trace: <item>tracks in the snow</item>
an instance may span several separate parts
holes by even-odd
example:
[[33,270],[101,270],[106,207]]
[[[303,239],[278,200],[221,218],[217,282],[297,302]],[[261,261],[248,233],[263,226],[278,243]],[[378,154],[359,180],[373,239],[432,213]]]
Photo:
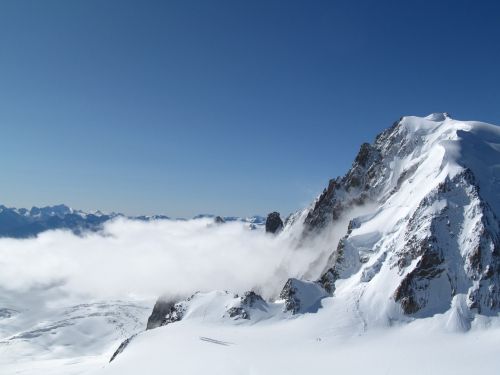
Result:
[[235,343],[227,342],[223,341],[214,339],[207,337],[200,337],[200,340],[206,342],[220,345],[225,346],[235,345],[233,344]]

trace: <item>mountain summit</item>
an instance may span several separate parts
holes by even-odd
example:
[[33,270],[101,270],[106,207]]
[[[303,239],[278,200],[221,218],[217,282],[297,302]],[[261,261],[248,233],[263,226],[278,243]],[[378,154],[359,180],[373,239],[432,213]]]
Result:
[[453,120],[446,112],[423,117],[404,117],[376,137],[375,142],[362,144],[351,168],[344,176],[332,180],[310,207],[291,216],[277,239],[285,237],[296,238],[297,252],[306,247],[315,249],[319,255],[314,262],[303,265],[301,274],[296,274],[285,283],[281,292],[256,311],[236,297],[226,294],[195,294],[185,302],[171,303],[172,309],[163,320],[165,324],[173,322],[169,317],[173,313],[178,321],[195,314],[199,309],[215,309],[214,320],[232,316],[223,306],[230,306],[248,321],[257,315],[259,320],[320,311],[322,304],[342,306],[342,312],[324,307],[324,313],[340,319],[340,313],[355,326],[390,325],[395,321],[406,321],[447,313],[447,326],[453,329],[468,329],[475,315],[494,315],[500,310],[500,231],[498,218],[500,214],[500,127],[479,122]]
[[[348,231],[332,251],[320,282],[335,295],[335,285],[343,280],[351,279],[348,289],[360,293],[359,307],[378,320],[401,319],[401,314],[417,317],[427,317],[453,308],[462,314],[460,324],[468,324],[469,313],[492,314],[500,309],[500,234],[498,218],[500,214],[500,128],[486,123],[454,120],[446,114],[433,114],[424,118],[404,117],[378,136],[373,144],[363,144],[352,167],[344,177],[333,180],[310,209],[304,212],[305,235],[314,235],[326,231],[341,217],[349,217]],[[366,208],[364,215],[349,218],[350,211],[355,207]]]

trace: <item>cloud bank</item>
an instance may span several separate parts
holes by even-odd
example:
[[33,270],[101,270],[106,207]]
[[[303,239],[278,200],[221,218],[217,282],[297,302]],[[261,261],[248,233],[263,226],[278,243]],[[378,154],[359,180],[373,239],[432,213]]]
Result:
[[50,231],[42,233],[36,238],[23,240],[0,239],[0,285],[6,290],[21,292],[52,287],[69,294],[97,298],[153,298],[161,294],[187,295],[199,290],[223,289],[238,292],[254,289],[269,297],[275,295],[289,276],[302,274],[304,266],[312,262],[317,255],[312,250],[296,249],[290,236],[273,236],[260,231],[251,231],[244,223],[229,223],[215,226],[211,220],[170,221],[164,220],[145,222],[120,219],[107,223],[102,233],[93,233],[80,237],[66,231]]

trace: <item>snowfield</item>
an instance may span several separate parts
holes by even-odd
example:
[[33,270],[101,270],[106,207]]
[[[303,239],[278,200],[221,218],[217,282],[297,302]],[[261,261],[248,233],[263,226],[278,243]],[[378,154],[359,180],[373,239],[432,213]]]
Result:
[[126,349],[113,362],[108,363],[120,340],[105,334],[106,330],[102,324],[92,325],[92,317],[86,317],[90,337],[99,348],[91,354],[79,355],[76,351],[89,352],[82,349],[81,336],[71,332],[70,342],[73,352],[60,355],[58,346],[30,348],[30,342],[23,347],[0,348],[0,374],[48,374],[52,375],[75,374],[129,374],[152,373],[195,374],[298,374],[331,371],[341,371],[348,374],[370,373],[375,374],[423,374],[469,374],[477,371],[478,367],[485,373],[496,373],[499,367],[500,335],[500,320],[496,318],[482,318],[475,321],[471,330],[465,333],[450,327],[448,321],[455,319],[449,314],[416,320],[408,324],[397,324],[392,327],[364,330],[362,321],[358,315],[335,304],[332,298],[323,300],[324,307],[317,312],[297,316],[261,321],[257,323],[222,320],[218,313],[212,316],[200,312],[200,316],[144,332],[135,337]]
[[63,296],[50,296],[40,290],[38,294],[18,294],[14,296],[3,289],[0,305],[12,307],[0,309],[0,374],[78,374],[91,368],[102,365],[105,356],[110,356],[122,339],[145,329],[145,321],[150,313],[152,305],[151,301],[106,301],[72,304]]
[[201,321],[181,322],[152,330],[138,336],[122,354],[120,358],[92,374],[128,374],[151,373],[198,374],[308,374],[325,372],[351,374],[465,374],[476,373],[480,367],[481,373],[496,373],[499,368],[499,355],[500,333],[498,326],[490,326],[479,328],[466,334],[445,332],[439,326],[438,321],[415,322],[403,327],[371,331],[360,335],[352,335],[351,328],[356,331],[358,327],[343,326],[333,321],[326,310],[318,316],[310,314],[297,319],[257,324],[253,326],[212,324]]
[[[155,373],[190,374],[300,374],[306,373],[443,374],[499,373],[500,369],[500,127],[483,123],[455,120],[443,112],[424,117],[404,117],[369,144],[363,144],[348,174],[333,180],[309,207],[290,216],[278,236],[251,230],[240,221],[217,225],[209,218],[176,223],[159,220],[139,223],[120,219],[106,224],[103,232],[80,237],[64,232],[49,232],[30,240],[0,240],[0,337],[0,374],[68,374],[87,373],[97,375]],[[144,330],[156,298],[154,328]]]

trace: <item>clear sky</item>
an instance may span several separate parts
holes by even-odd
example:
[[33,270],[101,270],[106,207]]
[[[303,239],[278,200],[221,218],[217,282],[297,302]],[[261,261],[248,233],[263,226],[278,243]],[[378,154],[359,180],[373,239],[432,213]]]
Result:
[[500,2],[494,1],[227,1],[23,0],[0,1],[0,80],[1,204],[24,207],[61,203],[84,209],[97,209],[135,214],[165,213],[174,216],[189,216],[199,213],[248,215],[278,210],[286,214],[306,205],[323,189],[329,178],[345,173],[362,142],[368,141],[403,115],[423,115],[438,111],[449,111],[454,118],[500,123]]

